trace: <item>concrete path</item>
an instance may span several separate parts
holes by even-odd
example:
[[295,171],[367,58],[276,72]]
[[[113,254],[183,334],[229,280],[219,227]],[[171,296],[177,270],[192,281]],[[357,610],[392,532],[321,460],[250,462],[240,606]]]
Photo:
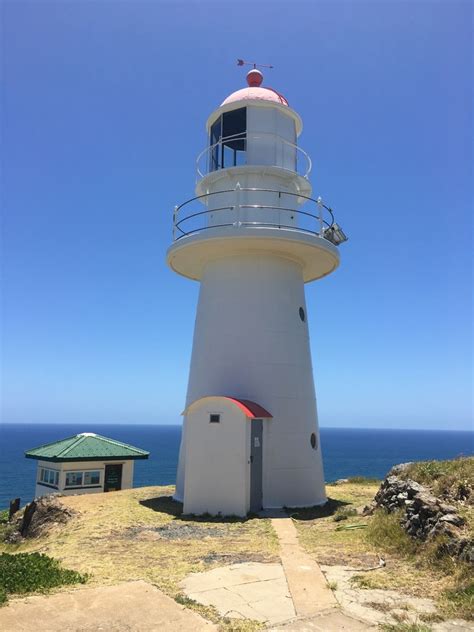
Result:
[[222,616],[241,619],[251,619],[265,623],[274,624],[287,621],[296,617],[295,611],[283,569],[281,564],[266,564],[250,562],[221,567],[205,572],[192,574],[181,583],[183,590],[188,597],[205,605],[213,605]]
[[298,541],[297,532],[292,519],[285,514],[271,518],[272,525],[278,537],[280,545],[280,556],[297,616],[307,618],[318,614],[329,609],[338,607],[338,603],[333,593],[329,588],[325,578],[317,562],[301,549]]
[[14,601],[0,609],[0,629],[4,632],[181,632],[188,630],[199,632],[210,632],[218,628],[190,610],[180,605],[153,586],[143,581],[135,581],[113,586],[78,590],[46,596],[36,596]]

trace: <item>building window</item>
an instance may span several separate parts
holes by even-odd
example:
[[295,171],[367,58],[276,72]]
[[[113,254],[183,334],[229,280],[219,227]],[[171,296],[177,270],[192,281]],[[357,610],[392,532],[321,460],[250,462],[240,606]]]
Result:
[[51,487],[58,488],[59,482],[59,470],[54,470],[47,468],[39,468],[38,481],[41,484]]
[[301,308],[300,306],[299,311],[299,315],[302,322],[305,322],[305,312],[302,306]]
[[317,442],[317,438],[315,433],[313,432],[310,437],[310,439],[311,447],[315,450],[317,450],[318,447]]
[[65,488],[75,488],[100,487],[100,478],[101,474],[99,470],[89,471],[72,471],[66,472],[66,479]]
[[214,123],[211,127],[210,134],[210,144],[211,148],[209,164],[209,170],[213,171],[224,168],[245,164],[246,160],[246,143],[247,113],[246,108],[240,108],[222,114]]
[[220,423],[220,414],[210,414],[209,421],[211,423]]

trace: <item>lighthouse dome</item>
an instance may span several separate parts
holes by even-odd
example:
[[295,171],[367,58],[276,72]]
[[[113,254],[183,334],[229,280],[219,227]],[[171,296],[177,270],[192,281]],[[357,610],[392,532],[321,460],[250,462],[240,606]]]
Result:
[[282,105],[288,106],[288,103],[285,97],[272,88],[266,87],[261,87],[263,80],[263,75],[258,69],[254,68],[248,72],[246,79],[247,79],[248,87],[235,91],[225,99],[221,105],[222,106],[235,102],[245,100],[256,100],[273,102]]
[[276,90],[266,87],[247,87],[238,90],[229,95],[222,103],[221,106],[243,100],[256,100],[273,102],[282,105],[288,106],[288,102],[283,95],[279,94]]

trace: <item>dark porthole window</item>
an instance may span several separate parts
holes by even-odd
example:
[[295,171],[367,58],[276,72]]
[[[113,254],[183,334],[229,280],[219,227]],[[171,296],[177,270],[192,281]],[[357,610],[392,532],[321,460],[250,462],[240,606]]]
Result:
[[305,322],[305,312],[302,306],[301,308],[300,306],[299,311],[299,315],[302,322]]
[[210,414],[209,421],[211,423],[220,423],[220,414]]
[[310,437],[311,448],[312,447],[315,451],[317,448],[317,438],[315,433],[313,432]]

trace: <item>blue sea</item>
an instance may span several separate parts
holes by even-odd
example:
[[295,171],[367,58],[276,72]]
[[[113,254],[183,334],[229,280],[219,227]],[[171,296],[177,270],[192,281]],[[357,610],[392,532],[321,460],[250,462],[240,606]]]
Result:
[[[10,499],[20,497],[22,505],[33,498],[35,485],[36,461],[24,458],[24,451],[81,432],[93,432],[120,440],[150,451],[150,459],[135,462],[134,486],[161,485],[174,484],[181,433],[181,427],[172,425],[30,424],[2,424],[0,428],[0,508],[7,508]],[[321,428],[321,438],[326,480],[330,481],[357,475],[382,478],[394,464],[410,461],[453,458],[460,455],[472,455],[474,451],[474,432],[366,429]]]

